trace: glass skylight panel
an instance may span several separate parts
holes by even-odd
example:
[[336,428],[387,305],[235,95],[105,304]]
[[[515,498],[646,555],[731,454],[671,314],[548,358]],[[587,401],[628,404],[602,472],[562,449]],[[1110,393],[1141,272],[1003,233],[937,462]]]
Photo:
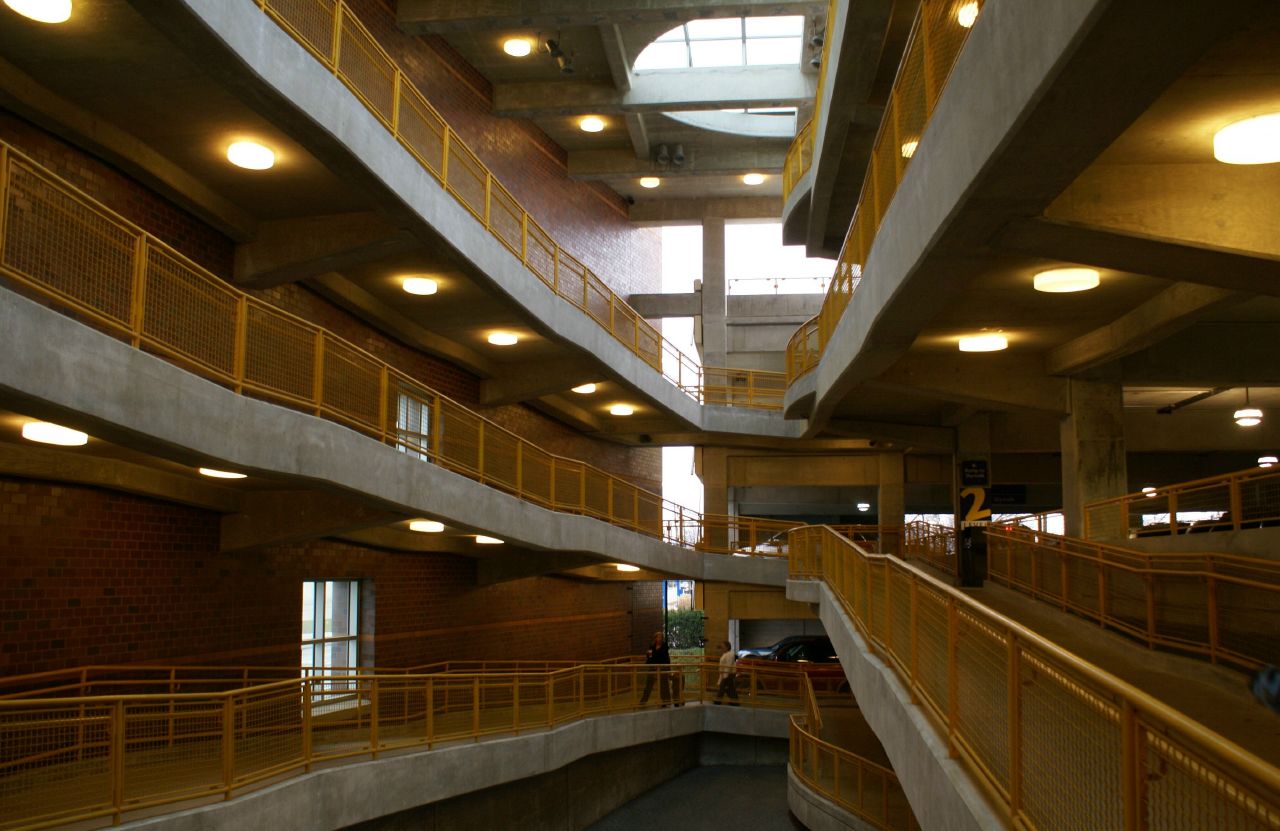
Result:
[[745,35],[748,39],[764,37],[801,37],[804,33],[804,16],[794,16],[764,17],[750,17],[745,19]]
[[751,66],[784,65],[798,63],[801,55],[801,38],[778,38],[746,39],[746,65]]
[[686,44],[682,39],[677,42],[656,42],[651,44],[638,56],[634,65],[634,70],[651,70],[689,68],[689,52]]
[[656,39],[656,42],[684,41],[686,36],[684,26],[682,25],[668,31]]
[[692,67],[699,68],[743,66],[742,42],[740,39],[728,40],[693,41],[689,44]]
[[689,40],[726,39],[741,39],[743,35],[743,18],[728,18],[726,19],[711,19],[695,20],[686,24]]

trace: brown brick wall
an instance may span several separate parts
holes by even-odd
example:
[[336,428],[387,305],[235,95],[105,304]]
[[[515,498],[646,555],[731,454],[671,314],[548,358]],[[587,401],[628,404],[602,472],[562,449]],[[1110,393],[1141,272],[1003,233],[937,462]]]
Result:
[[407,666],[449,659],[599,659],[628,653],[649,628],[656,596],[643,584],[595,583],[551,577],[532,578],[484,587],[475,585],[475,562],[459,556],[395,552],[324,540],[231,555],[217,553],[218,514],[95,488],[0,477],[0,674],[10,675],[91,664],[201,660],[232,664],[295,663],[301,614],[301,581],[309,579],[358,579],[373,582],[374,649],[378,666]]

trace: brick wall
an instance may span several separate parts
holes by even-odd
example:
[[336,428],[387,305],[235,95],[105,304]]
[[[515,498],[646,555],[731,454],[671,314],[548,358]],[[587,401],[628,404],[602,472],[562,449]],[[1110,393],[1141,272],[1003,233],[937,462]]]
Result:
[[301,581],[309,579],[358,579],[373,582],[375,628],[372,645],[379,666],[407,666],[449,659],[597,659],[629,653],[648,630],[658,596],[643,584],[596,583],[552,577],[529,578],[491,586],[475,585],[475,561],[459,556],[396,552],[324,540],[231,555],[217,553],[218,514],[108,490],[0,477],[0,674],[11,675],[94,663],[175,662],[197,657],[220,664],[296,663],[301,614]]

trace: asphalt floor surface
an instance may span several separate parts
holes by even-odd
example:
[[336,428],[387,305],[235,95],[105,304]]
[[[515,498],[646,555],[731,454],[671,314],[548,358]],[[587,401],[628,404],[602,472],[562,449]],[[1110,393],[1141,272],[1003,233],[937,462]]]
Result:
[[787,805],[787,775],[785,766],[700,766],[692,769],[647,792],[588,827],[585,831],[651,831],[655,828],[678,828],[682,831],[723,831],[727,829],[749,829],[753,831],[796,831],[804,827],[791,817]]

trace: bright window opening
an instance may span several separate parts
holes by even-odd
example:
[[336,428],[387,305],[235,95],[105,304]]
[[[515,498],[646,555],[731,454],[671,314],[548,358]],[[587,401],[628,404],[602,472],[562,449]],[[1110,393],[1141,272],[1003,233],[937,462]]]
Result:
[[[304,581],[302,588],[301,665],[303,676],[343,676],[354,674],[359,664],[358,644],[359,632],[359,581]],[[350,679],[324,681],[317,689],[325,691],[347,691],[355,688],[354,681]]]
[[636,71],[643,71],[697,68],[798,65],[802,54],[804,27],[804,16],[781,16],[695,20],[672,29],[658,38],[641,52],[633,66]]

